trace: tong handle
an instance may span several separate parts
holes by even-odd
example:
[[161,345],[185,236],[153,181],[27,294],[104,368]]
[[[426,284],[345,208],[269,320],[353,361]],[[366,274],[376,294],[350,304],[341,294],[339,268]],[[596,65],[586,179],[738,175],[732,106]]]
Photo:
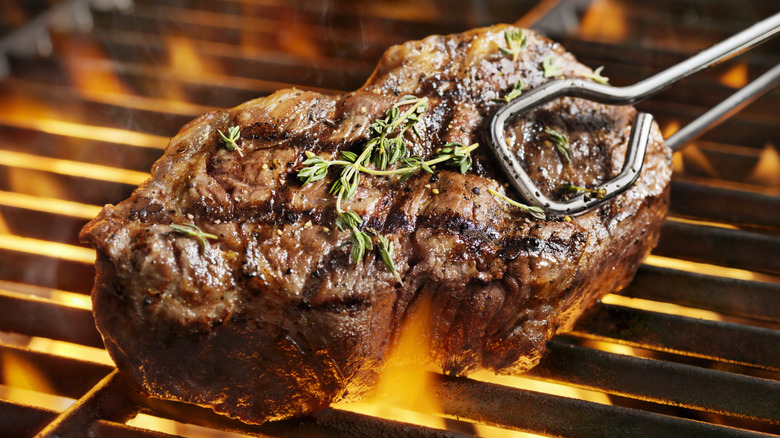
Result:
[[505,138],[504,127],[509,118],[518,116],[540,105],[564,96],[582,98],[606,104],[623,105],[634,104],[668,87],[682,79],[720,63],[773,37],[780,31],[780,13],[777,13],[684,61],[633,85],[624,87],[612,87],[585,80],[569,78],[550,82],[517,98],[496,112],[491,122],[489,135],[491,145],[499,159],[499,163],[507,174],[512,185],[532,205],[543,207],[546,213],[556,215],[577,215],[589,210],[628,189],[637,179],[641,170],[651,130],[652,118],[649,114],[639,113],[635,119],[622,172],[615,178],[597,188],[606,190],[606,196],[595,200],[583,194],[564,202],[556,202],[541,194],[524,170],[517,156],[509,150]]
[[633,85],[622,87],[613,87],[581,79],[566,79],[553,81],[530,91],[497,112],[496,117],[505,120],[510,116],[519,115],[535,107],[564,96],[583,98],[606,104],[623,105],[634,104],[665,89],[682,79],[718,64],[771,38],[780,32],[780,12],[759,22],[748,28],[686,60]]

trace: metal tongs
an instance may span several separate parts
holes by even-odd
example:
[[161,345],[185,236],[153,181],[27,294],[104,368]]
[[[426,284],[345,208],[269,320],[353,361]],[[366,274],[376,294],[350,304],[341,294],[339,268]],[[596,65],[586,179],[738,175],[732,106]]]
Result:
[[[565,79],[552,81],[515,99],[495,114],[490,125],[490,141],[501,165],[513,186],[523,197],[529,205],[543,208],[546,214],[552,216],[575,215],[585,213],[630,188],[637,179],[641,171],[650,136],[653,116],[639,112],[634,120],[622,172],[613,179],[595,188],[605,195],[597,197],[585,193],[565,201],[554,201],[542,194],[524,170],[516,155],[509,150],[505,139],[504,128],[507,120],[525,113],[538,106],[564,96],[583,98],[605,104],[624,105],[634,104],[663,90],[682,79],[704,70],[741,53],[775,36],[780,30],[780,12],[672,67],[633,85],[624,87],[612,87],[594,82],[578,79]],[[780,63],[666,140],[666,144],[673,150],[727,118],[776,85],[780,78]]]

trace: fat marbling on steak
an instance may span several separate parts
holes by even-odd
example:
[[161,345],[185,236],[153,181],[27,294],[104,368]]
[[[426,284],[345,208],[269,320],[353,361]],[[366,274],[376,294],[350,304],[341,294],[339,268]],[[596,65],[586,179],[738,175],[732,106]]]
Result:
[[[117,366],[150,395],[204,405],[247,422],[261,422],[311,412],[334,401],[360,397],[371,388],[406,316],[424,299],[433,304],[430,359],[446,372],[465,375],[482,367],[501,373],[518,373],[535,366],[553,334],[570,329],[578,315],[599,298],[628,284],[643,257],[655,245],[668,204],[671,155],[655,125],[639,182],[596,210],[574,218],[538,220],[489,194],[489,188],[516,198],[505,186],[506,180],[486,143],[487,125],[504,97],[521,78],[526,90],[546,83],[544,59],[558,60],[558,77],[589,77],[593,72],[552,41],[526,29],[527,45],[515,60],[503,51],[507,26],[495,26],[447,36],[434,36],[389,48],[366,85],[354,92],[334,96],[289,88],[225,111],[211,112],[188,124],[172,140],[147,181],[122,203],[108,206],[82,230],[81,238],[97,249],[97,277],[92,296],[97,325]],[[360,152],[369,135],[367,128],[405,95],[430,98],[417,126],[419,137],[407,130],[408,153],[429,159],[446,142],[480,143],[467,174],[442,166],[433,174],[420,172],[407,179],[364,175],[354,198],[343,204],[363,217],[362,227],[386,236],[394,245],[393,261],[403,281],[399,283],[374,250],[356,265],[350,259],[349,233],[335,228],[335,197],[327,192],[338,173],[333,168],[324,180],[304,185],[297,177],[307,150],[326,159],[338,159],[341,150]],[[565,98],[539,108],[507,125],[507,138],[540,188],[554,197],[563,183],[592,187],[618,174],[636,110]],[[556,129],[568,138],[572,164],[568,167],[544,128]],[[170,225],[193,223],[216,238],[205,241],[176,231]],[[239,150],[230,150],[220,136],[232,126],[240,126]]]

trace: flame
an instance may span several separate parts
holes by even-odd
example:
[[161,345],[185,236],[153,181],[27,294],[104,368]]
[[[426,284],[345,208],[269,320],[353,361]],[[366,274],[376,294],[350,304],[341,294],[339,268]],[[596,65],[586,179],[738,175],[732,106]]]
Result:
[[87,61],[96,59],[103,60],[109,59],[106,53],[96,40],[80,38],[79,39],[61,38],[64,65],[74,86],[87,96],[97,95],[105,93],[128,95],[134,94],[127,86],[114,72],[104,68],[95,68],[95,63]]
[[10,228],[4,218],[2,214],[0,214],[0,234],[11,234]]
[[178,75],[187,76],[198,76],[204,74],[217,74],[221,73],[221,69],[213,62],[209,62],[199,54],[194,41],[188,38],[174,35],[166,36],[166,44],[168,48],[169,58],[169,65]]
[[711,163],[701,150],[696,144],[689,144],[677,155],[681,155],[684,163],[684,167],[689,173],[702,174],[714,178],[718,178],[720,174]]
[[580,30],[580,36],[586,39],[597,40],[604,40],[612,42],[618,42],[624,40],[628,37],[628,33],[627,14],[624,5],[614,0],[595,0],[590,6],[583,17]]
[[382,372],[374,394],[366,400],[356,403],[342,403],[335,406],[342,409],[364,414],[440,429],[446,428],[444,420],[432,414],[441,411],[441,405],[431,387],[430,375],[432,375],[426,367],[420,365],[428,362],[427,352],[430,350],[431,306],[430,300],[420,299],[412,312],[407,313],[405,322],[395,346],[389,355]]
[[29,405],[53,409],[60,411],[70,406],[75,400],[51,395],[56,392],[46,377],[27,361],[10,350],[5,350],[0,357],[0,367],[4,384],[0,386],[0,398]]
[[749,82],[748,68],[747,64],[743,62],[736,64],[720,76],[720,82],[724,85],[735,89],[744,87]]
[[[169,57],[168,61],[170,70],[174,76],[185,80],[190,79],[197,79],[207,76],[219,75],[223,73],[221,68],[215,61],[211,61],[200,55],[194,41],[184,37],[173,35],[165,36],[165,40],[168,51]],[[172,82],[164,91],[166,99],[184,102],[188,101],[187,94],[176,82]]]
[[676,120],[671,120],[663,126],[662,130],[662,134],[665,139],[667,139],[675,133],[680,129],[680,123]]
[[758,162],[756,166],[753,170],[748,180],[749,182],[766,186],[773,188],[780,188],[780,154],[773,144],[768,143],[760,153]]

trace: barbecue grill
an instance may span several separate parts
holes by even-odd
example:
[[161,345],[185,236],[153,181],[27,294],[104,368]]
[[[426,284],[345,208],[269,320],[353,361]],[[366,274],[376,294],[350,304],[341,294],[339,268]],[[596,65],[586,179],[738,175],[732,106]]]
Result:
[[[335,0],[321,3],[277,0],[40,0],[0,2],[0,153],[0,435],[7,437],[56,436],[60,437],[377,436],[433,437],[512,436],[519,431],[550,436],[675,436],[738,437],[780,435],[780,153],[780,92],[774,90],[675,155],[670,214],[658,245],[627,289],[607,297],[586,314],[572,332],[553,338],[543,362],[524,377],[478,374],[469,379],[427,372],[428,392],[439,404],[427,410],[401,404],[389,416],[365,406],[341,404],[303,418],[253,426],[222,417],[200,407],[146,398],[133,390],[114,369],[94,326],[88,294],[92,288],[94,252],[77,242],[77,231],[107,203],[117,203],[147,177],[150,167],[179,127],[208,110],[226,107],[290,86],[327,92],[359,88],[387,46],[434,33],[449,33],[520,17],[519,25],[535,27],[561,43],[585,64],[603,69],[613,85],[629,85],[672,65],[780,10],[775,0],[672,0],[516,1],[379,1]],[[639,104],[641,110],[654,114],[666,137],[779,62],[780,44],[771,42]]]

